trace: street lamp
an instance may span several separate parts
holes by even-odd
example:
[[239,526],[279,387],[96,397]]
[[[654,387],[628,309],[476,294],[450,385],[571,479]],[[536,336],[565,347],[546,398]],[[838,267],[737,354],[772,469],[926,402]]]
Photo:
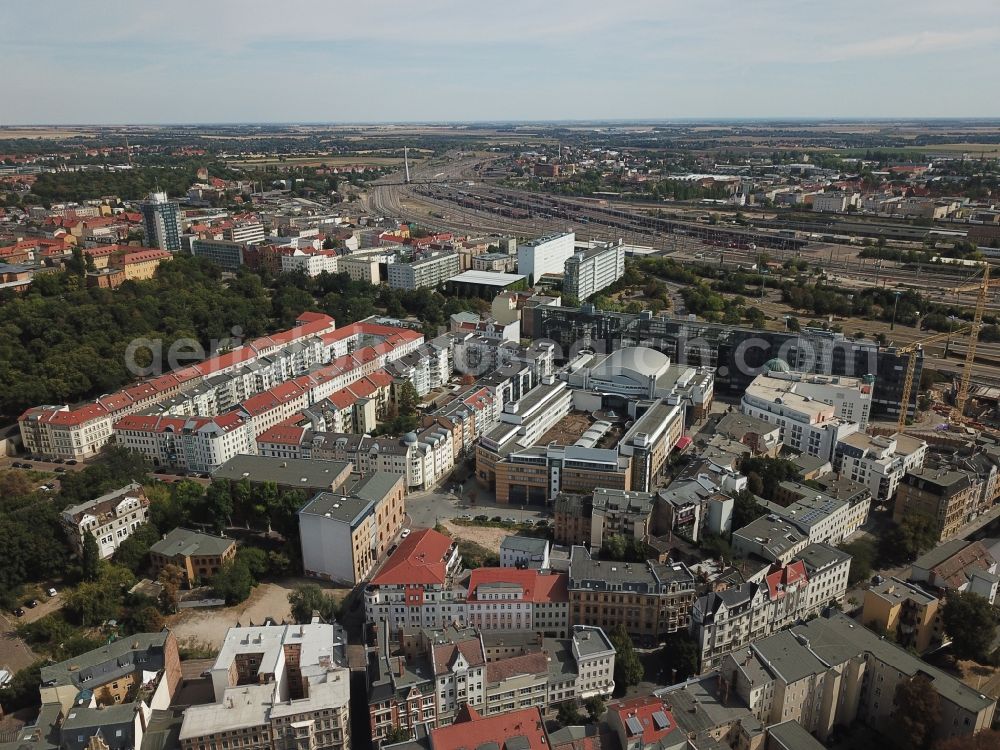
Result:
[[894,330],[896,316],[896,312],[898,307],[898,302],[902,291],[896,290],[895,293],[895,299],[894,303],[892,319],[891,323],[890,330]]

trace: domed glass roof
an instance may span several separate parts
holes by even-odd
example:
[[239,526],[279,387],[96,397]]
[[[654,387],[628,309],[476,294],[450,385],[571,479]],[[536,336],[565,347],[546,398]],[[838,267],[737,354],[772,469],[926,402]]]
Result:
[[773,358],[765,363],[764,369],[768,371],[785,372],[790,372],[790,367],[786,362],[778,358]]

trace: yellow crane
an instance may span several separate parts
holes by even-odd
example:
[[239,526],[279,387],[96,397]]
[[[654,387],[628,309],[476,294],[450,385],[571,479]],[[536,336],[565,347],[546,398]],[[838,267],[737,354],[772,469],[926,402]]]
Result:
[[908,354],[898,425],[898,431],[902,432],[905,428],[915,369],[916,359],[913,355],[918,349],[949,337],[954,334],[969,333],[967,349],[951,419],[953,424],[960,424],[964,418],[964,409],[967,402],[970,382],[983,315],[991,283],[998,284],[1000,280],[990,281],[990,266],[985,262],[982,268],[982,277],[978,282],[954,288],[949,291],[955,294],[973,291],[978,293],[972,322],[961,326],[951,331],[930,336],[918,342],[898,349],[899,354]]

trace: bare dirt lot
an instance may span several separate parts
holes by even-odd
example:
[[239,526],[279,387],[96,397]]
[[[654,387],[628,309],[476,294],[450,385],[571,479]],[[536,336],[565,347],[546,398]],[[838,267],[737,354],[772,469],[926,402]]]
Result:
[[509,529],[489,527],[458,525],[446,520],[441,523],[454,538],[465,540],[479,544],[490,550],[499,550],[500,545],[505,537],[516,533],[515,529]]
[[340,601],[350,592],[348,588],[336,588],[329,584],[309,579],[287,579],[279,582],[263,583],[256,587],[247,601],[232,607],[182,611],[168,620],[168,625],[174,632],[180,643],[194,643],[215,648],[220,647],[229,628],[240,624],[244,626],[261,624],[268,616],[279,622],[291,622],[291,616],[288,595],[295,586],[313,582],[328,590],[328,595]]

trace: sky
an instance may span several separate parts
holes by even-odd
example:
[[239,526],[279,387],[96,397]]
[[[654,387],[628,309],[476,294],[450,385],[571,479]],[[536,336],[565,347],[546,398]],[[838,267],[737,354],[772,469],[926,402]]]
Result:
[[1000,0],[597,0],[353,0],[157,0],[85,2],[78,0],[5,0],[0,6],[0,43],[5,62],[0,92],[0,125],[265,122],[416,122],[524,120],[665,120],[685,118],[886,117],[1000,117]]

